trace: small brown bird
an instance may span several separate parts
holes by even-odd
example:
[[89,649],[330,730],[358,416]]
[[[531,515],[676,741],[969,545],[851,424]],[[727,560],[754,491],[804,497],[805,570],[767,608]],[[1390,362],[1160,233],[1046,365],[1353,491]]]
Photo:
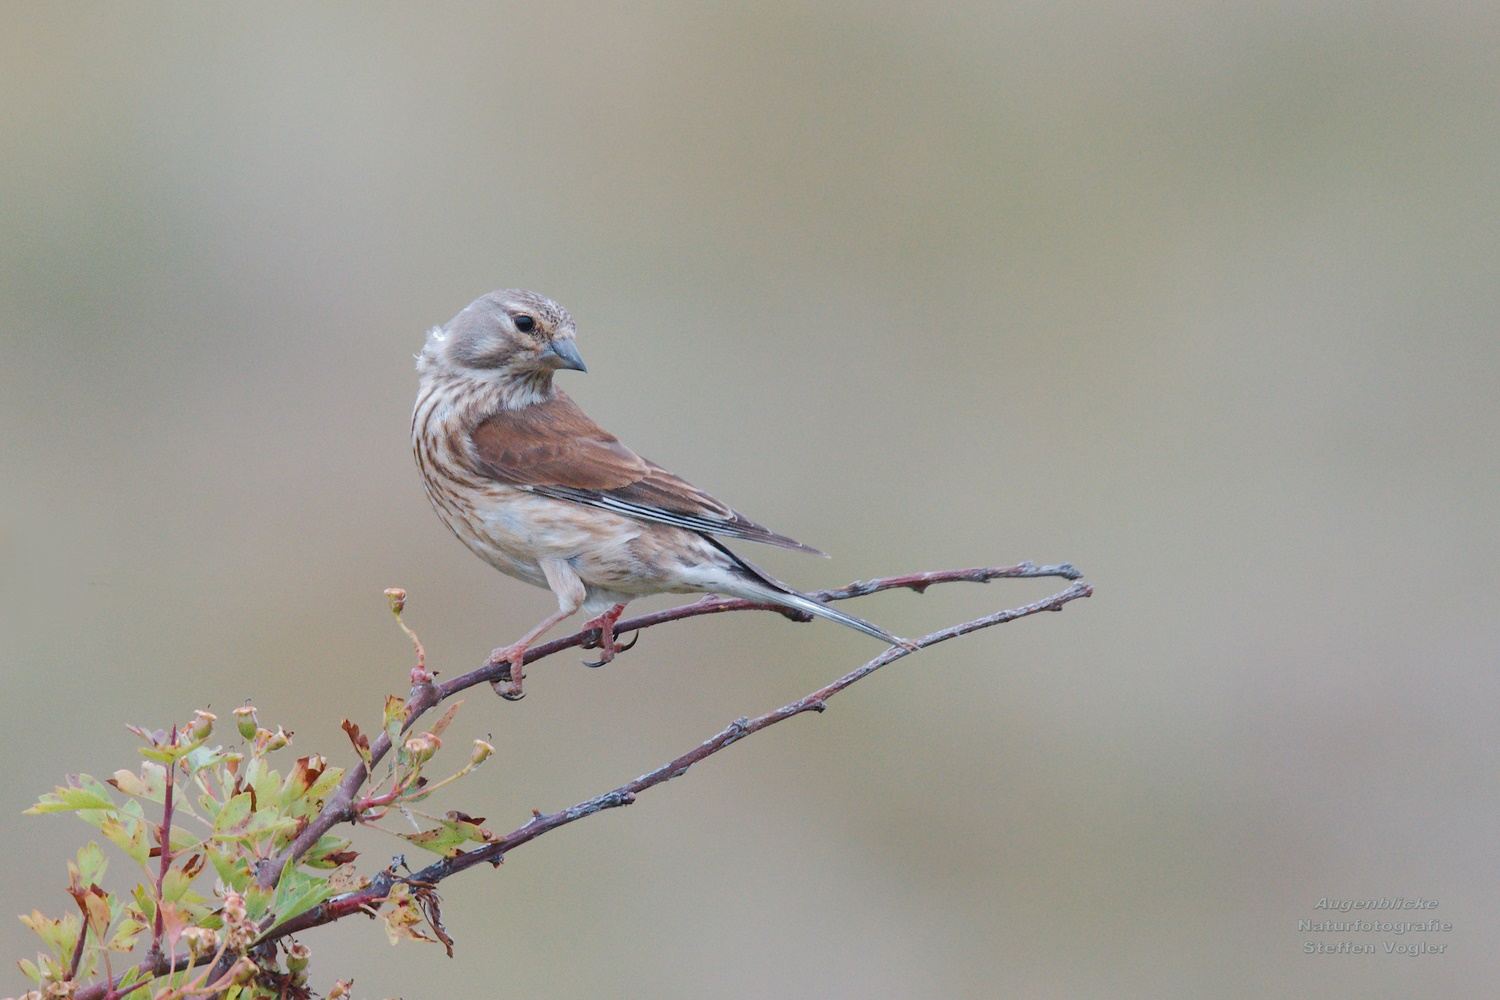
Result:
[[629,600],[649,594],[707,592],[773,604],[835,621],[892,644],[911,646],[903,639],[790,588],[735,555],[713,536],[745,539],[818,554],[822,553],[747,519],[718,500],[635,453],[594,422],[552,382],[556,370],[585,371],[570,315],[552,299],[524,290],[502,290],[482,296],[428,336],[417,361],[420,385],[412,423],[413,448],[425,489],[440,518],[466,546],[501,572],[553,591],[560,607],[515,643],[494,651],[489,662],[510,661],[511,685],[501,694],[512,699],[522,696],[522,659],[530,643],[581,607],[597,631],[602,665],[616,654],[614,627]]

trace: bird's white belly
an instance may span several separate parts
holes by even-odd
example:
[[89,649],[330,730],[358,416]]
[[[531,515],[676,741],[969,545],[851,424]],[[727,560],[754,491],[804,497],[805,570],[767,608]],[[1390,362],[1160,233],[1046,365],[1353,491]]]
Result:
[[[517,489],[493,485],[474,503],[466,517],[439,507],[452,530],[471,550],[500,571],[540,587],[548,586],[539,561],[550,558],[569,562],[590,590],[617,591],[636,574],[638,559],[630,549],[644,528],[639,522]],[[654,592],[657,588],[648,586],[640,592]]]

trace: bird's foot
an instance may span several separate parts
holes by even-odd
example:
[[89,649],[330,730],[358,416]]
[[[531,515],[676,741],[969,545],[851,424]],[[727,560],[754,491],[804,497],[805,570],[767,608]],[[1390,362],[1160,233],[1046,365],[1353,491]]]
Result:
[[619,652],[629,651],[638,640],[638,634],[626,645],[617,645],[614,627],[625,610],[625,604],[617,604],[597,617],[584,623],[584,629],[593,629],[596,634],[586,639],[582,645],[586,648],[596,648],[600,650],[601,656],[597,662],[583,661],[584,665],[593,668],[600,667],[612,661]]
[[628,651],[636,645],[639,637],[638,631],[632,635],[629,642],[624,644],[612,643],[606,646],[601,646],[601,659],[597,661],[582,661],[585,666],[592,668],[598,668],[610,662],[619,653]]
[[517,643],[510,646],[495,649],[486,662],[486,666],[493,666],[508,662],[509,666],[509,683],[503,683],[499,680],[491,681],[492,687],[502,698],[512,701],[519,701],[525,696],[522,689],[524,657],[528,647],[522,643]]

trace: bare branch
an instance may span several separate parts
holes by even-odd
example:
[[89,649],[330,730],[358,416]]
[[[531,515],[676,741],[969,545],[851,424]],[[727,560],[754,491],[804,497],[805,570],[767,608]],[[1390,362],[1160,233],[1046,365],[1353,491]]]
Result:
[[[1000,578],[1055,577],[1078,580],[1082,574],[1070,564],[1037,567],[1028,561],[1008,567],[987,567],[918,573],[851,583],[846,587],[809,594],[816,599],[826,601],[842,600],[892,589],[911,589],[920,593],[933,584],[952,582],[986,582]],[[260,887],[274,888],[285,865],[305,855],[331,827],[357,818],[357,794],[369,776],[369,770],[362,761],[349,771],[321,811],[282,854],[261,864],[257,877]],[[486,665],[436,686],[428,680],[414,685],[406,705],[402,733],[408,731],[417,719],[442,701],[459,692],[482,683],[509,680],[509,665],[505,662]],[[786,611],[776,606],[744,600],[710,596],[688,604],[622,621],[616,625],[616,633],[622,634],[696,616],[748,610]],[[585,630],[530,648],[523,659],[526,665],[572,647],[581,647],[594,636],[593,630]],[[370,768],[378,764],[391,749],[391,740],[383,732],[370,743]]]
[[[618,788],[554,813],[534,815],[524,826],[480,848],[443,859],[405,878],[388,869],[378,874],[368,887],[334,898],[270,930],[262,942],[306,930],[379,905],[398,881],[430,887],[450,876],[484,862],[498,864],[508,852],[552,830],[603,811],[632,803],[640,792],[685,774],[689,768],[744,738],[807,711],[822,712],[828,699],[883,667],[911,654],[901,647],[889,647],[885,652],[827,685],[787,705],[752,719],[739,719],[692,750]],[[917,648],[926,648],[949,639],[1045,611],[1059,611],[1069,602],[1092,595],[1091,585],[1076,581],[1072,586],[1041,601],[969,621],[931,633],[916,642]],[[975,575],[921,574],[850,585],[850,595],[895,587],[919,589],[933,583],[972,579]],[[980,570],[955,573],[980,574],[1000,571]],[[696,608],[706,604],[702,601],[685,607]],[[706,614],[728,609],[716,607]]]

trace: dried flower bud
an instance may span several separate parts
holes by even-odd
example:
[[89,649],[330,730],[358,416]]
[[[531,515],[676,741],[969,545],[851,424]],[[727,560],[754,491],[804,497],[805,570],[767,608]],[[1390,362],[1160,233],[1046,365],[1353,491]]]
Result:
[[239,734],[246,739],[251,739],[255,736],[257,728],[256,709],[252,706],[247,705],[234,710]]
[[205,740],[212,734],[213,724],[218,718],[213,713],[202,710],[196,710],[193,719],[188,725],[188,736],[195,741]]
[[432,758],[441,746],[441,739],[428,731],[406,740],[405,749],[417,763],[424,763]]
[[308,967],[310,956],[310,948],[298,942],[293,942],[286,948],[286,966],[289,972],[296,973],[304,971]]
[[222,914],[225,925],[241,923],[247,919],[247,910],[244,897],[237,892],[231,891],[226,894]]
[[219,948],[219,936],[216,931],[210,928],[193,926],[185,929],[182,935],[190,950],[195,956],[215,953]]
[[476,766],[482,762],[494,753],[494,747],[489,743],[484,740],[479,739],[475,739],[470,764]]
[[236,961],[229,974],[232,982],[241,985],[249,984],[258,974],[260,970],[256,964],[247,957],[241,957]]
[[406,591],[401,588],[389,588],[384,591],[385,596],[387,596],[392,613],[398,615],[402,613],[406,597]]
[[352,981],[337,980],[330,989],[327,995],[327,1000],[346,1000],[350,993]]

